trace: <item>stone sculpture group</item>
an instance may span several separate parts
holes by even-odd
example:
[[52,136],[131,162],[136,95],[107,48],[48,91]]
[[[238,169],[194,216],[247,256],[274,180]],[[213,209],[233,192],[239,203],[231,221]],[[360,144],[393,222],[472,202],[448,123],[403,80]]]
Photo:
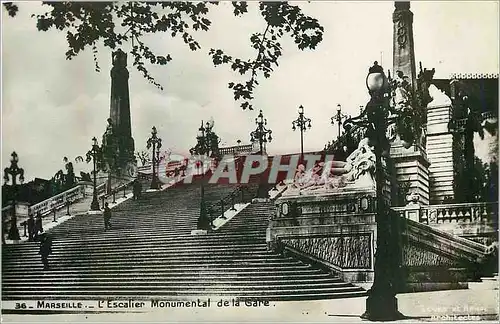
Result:
[[356,150],[347,157],[346,161],[330,161],[317,163],[311,169],[307,170],[303,164],[299,164],[292,183],[288,185],[286,192],[283,194],[301,194],[311,192],[315,193],[320,192],[335,191],[345,187],[374,187],[375,155],[372,146],[369,145],[369,140],[366,138],[361,140]]

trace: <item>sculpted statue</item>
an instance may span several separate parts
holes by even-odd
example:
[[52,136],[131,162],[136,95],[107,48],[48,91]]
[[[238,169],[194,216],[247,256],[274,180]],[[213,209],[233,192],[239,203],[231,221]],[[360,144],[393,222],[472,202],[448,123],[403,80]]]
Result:
[[405,108],[408,104],[410,99],[410,84],[407,76],[404,76],[403,72],[398,70],[396,73],[395,83],[396,87],[394,91],[394,102],[396,110],[401,110]]
[[113,143],[114,130],[113,128],[112,119],[110,118],[107,119],[108,124],[106,128],[105,132],[103,136],[103,145],[104,147],[112,145]]
[[320,190],[325,191],[334,190],[351,185],[355,185],[363,176],[367,175],[371,183],[373,183],[373,174],[375,167],[375,156],[372,145],[371,147],[367,138],[363,138],[358,145],[357,149],[347,157],[346,161],[331,161],[316,163],[312,169],[306,171],[304,165],[299,165],[294,178],[294,182],[289,187],[294,191],[307,192]]

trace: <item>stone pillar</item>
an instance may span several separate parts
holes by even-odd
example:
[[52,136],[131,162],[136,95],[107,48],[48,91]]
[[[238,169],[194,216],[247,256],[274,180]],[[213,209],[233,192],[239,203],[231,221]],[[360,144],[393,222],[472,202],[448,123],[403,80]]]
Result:
[[111,70],[111,87],[110,110],[110,117],[115,135],[117,140],[118,156],[118,168],[116,171],[118,177],[134,177],[137,169],[134,153],[134,140],[131,134],[131,121],[130,108],[129,87],[128,83],[129,75],[127,68],[127,54],[119,49],[112,53],[112,60],[113,66]]
[[426,148],[427,154],[430,164],[429,168],[430,178],[430,204],[437,204],[442,203],[445,197],[454,198],[454,191],[453,184],[454,180],[453,157],[453,135],[449,130],[448,125],[451,119],[451,114],[452,104],[451,99],[434,85],[429,86],[429,93],[433,100],[427,105],[427,133]]
[[395,9],[393,13],[393,72],[401,71],[408,77],[408,81],[411,82],[414,91],[416,88],[416,69],[414,49],[413,28],[413,14],[410,10],[410,1],[395,2]]
[[[390,154],[394,176],[393,189],[392,195],[394,199],[396,193],[393,191],[409,185],[409,190],[406,194],[413,193],[418,194],[420,202],[425,205],[429,203],[429,163],[424,147],[421,142],[407,149],[403,145],[398,139],[391,144]],[[414,51],[413,28],[413,14],[410,10],[410,1],[403,2],[395,2],[395,9],[393,15],[393,72],[401,71],[407,77],[412,86],[413,94],[417,90],[415,56]],[[399,197],[401,201],[393,201],[393,204],[401,205],[405,203],[405,197]]]

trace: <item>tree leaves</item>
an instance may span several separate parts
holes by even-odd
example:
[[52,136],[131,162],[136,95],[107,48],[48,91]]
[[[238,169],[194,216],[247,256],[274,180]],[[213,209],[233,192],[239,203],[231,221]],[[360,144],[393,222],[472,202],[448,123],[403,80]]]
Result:
[[[97,44],[101,43],[106,47],[114,50],[127,42],[132,42],[132,48],[130,53],[133,57],[133,66],[152,84],[163,91],[163,88],[149,72],[148,65],[167,65],[172,59],[169,53],[154,53],[143,40],[144,35],[155,33],[166,33],[173,38],[180,37],[191,51],[200,50],[200,45],[190,32],[195,31],[208,31],[213,23],[207,17],[210,7],[219,5],[217,1],[203,2],[108,2],[49,2],[42,3],[49,8],[46,13],[36,16],[38,31],[54,29],[65,31],[68,48],[66,52],[66,59],[70,60],[89,47],[92,48],[96,72],[100,70],[97,58]],[[231,82],[227,85],[233,90],[234,97],[243,109],[253,109],[250,101],[254,98],[253,93],[260,77],[269,78],[283,53],[279,40],[286,34],[292,37],[300,50],[313,49],[322,41],[323,28],[316,19],[303,14],[299,7],[290,5],[286,2],[260,2],[258,9],[266,24],[265,31],[251,34],[250,41],[251,45],[257,52],[255,59],[242,59],[226,54],[220,49],[210,49],[209,53],[215,66],[229,63],[232,70],[248,77],[246,82]],[[232,1],[233,15],[242,16],[248,12],[248,2]],[[2,4],[13,18],[19,9],[9,2]]]
[[18,6],[13,4],[12,2],[3,2],[3,5],[8,12],[9,16],[14,17],[15,17],[18,11]]
[[[261,15],[267,23],[265,30],[261,33],[253,33],[250,38],[251,45],[257,52],[256,58],[252,60],[245,60],[234,58],[220,49],[211,49],[209,53],[215,66],[231,63],[230,68],[234,71],[244,75],[249,75],[249,79],[247,82],[237,83],[232,82],[228,83],[228,87],[233,90],[235,100],[240,102],[240,108],[245,109],[253,110],[253,106],[250,102],[253,98],[253,91],[258,83],[257,79],[261,76],[268,79],[273,71],[273,66],[279,66],[278,62],[283,52],[279,39],[287,32],[292,37],[300,50],[308,49],[315,49],[317,45],[321,42],[324,29],[316,19],[306,16],[302,13],[299,7],[290,5],[286,2],[260,2],[259,9]],[[238,16],[247,11],[246,3],[236,2],[232,2],[234,9],[234,14]]]

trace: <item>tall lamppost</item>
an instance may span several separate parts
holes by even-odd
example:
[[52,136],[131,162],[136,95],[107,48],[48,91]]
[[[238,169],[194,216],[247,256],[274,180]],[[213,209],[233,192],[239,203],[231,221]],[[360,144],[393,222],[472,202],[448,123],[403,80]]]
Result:
[[100,161],[100,158],[102,151],[98,144],[96,137],[93,137],[92,140],[93,142],[91,150],[87,151],[86,157],[87,163],[93,160],[93,198],[90,207],[91,211],[98,211],[100,210],[99,205],[97,194],[97,185],[96,181],[97,177],[97,164],[99,159]]
[[331,124],[333,125],[337,124],[338,126],[338,132],[337,139],[339,139],[341,135],[341,127],[343,122],[349,118],[351,117],[348,115],[343,114],[341,110],[341,106],[339,103],[337,106],[337,110],[336,114],[332,117],[331,118]]
[[387,78],[382,68],[376,61],[369,71],[366,80],[366,84],[371,98],[360,116],[347,119],[344,124],[344,129],[350,129],[354,124],[366,128],[366,135],[374,149],[376,166],[375,170],[376,192],[376,221],[377,237],[374,268],[374,281],[366,301],[366,312],[360,317],[371,320],[394,320],[404,317],[398,310],[395,285],[398,275],[399,259],[397,251],[397,243],[391,233],[391,226],[389,197],[384,197],[383,189],[385,182],[385,173],[383,169],[382,156],[387,157],[389,152],[390,144],[386,134],[389,125],[396,124],[396,131],[403,141],[404,147],[409,147],[420,134],[415,134],[421,127],[414,127],[404,128],[409,126],[408,121],[414,119],[416,123],[419,119],[412,115],[417,109],[414,101],[408,101],[414,106],[409,109],[398,107],[391,103],[391,95],[398,89],[399,93],[403,92],[412,97],[412,93],[408,92],[398,83]]
[[301,148],[301,162],[303,159],[303,134],[307,129],[307,128],[311,129],[311,119],[304,116],[304,107],[300,104],[298,111],[299,115],[297,119],[292,122],[292,128],[294,131],[298,128],[300,130]]
[[16,152],[14,152],[10,155],[12,156],[11,163],[10,167],[4,168],[4,179],[7,183],[9,180],[9,174],[11,179],[12,185],[11,184],[12,192],[12,201],[13,209],[10,228],[8,234],[8,239],[11,240],[16,240],[16,241],[20,239],[19,231],[17,225],[16,205],[17,187],[17,176],[19,176],[19,180],[22,184],[24,181],[24,172],[23,168],[19,168],[18,165],[19,158]]
[[152,127],[151,137],[147,141],[147,149],[152,148],[152,165],[153,171],[151,184],[150,189],[159,189],[159,181],[157,173],[158,173],[159,159],[159,152],[162,145],[162,140],[157,135],[157,130],[155,126]]
[[[197,145],[189,150],[192,155],[205,156],[210,157],[211,149],[210,145],[213,134],[212,130],[213,124],[208,122],[204,125],[202,120],[197,136]],[[197,229],[207,230],[211,228],[210,220],[208,218],[205,198],[204,195],[204,179],[203,179],[205,164],[200,160],[202,169],[202,178],[200,182],[200,190],[201,194],[200,207],[200,215],[197,224]]]
[[260,142],[259,143],[260,151],[261,156],[264,152],[264,147],[265,143],[273,141],[272,140],[272,130],[266,128],[267,123],[267,119],[263,118],[263,114],[261,109],[260,112],[257,118],[255,118],[255,122],[257,126],[255,130],[250,133],[251,139],[252,144],[256,141]]

